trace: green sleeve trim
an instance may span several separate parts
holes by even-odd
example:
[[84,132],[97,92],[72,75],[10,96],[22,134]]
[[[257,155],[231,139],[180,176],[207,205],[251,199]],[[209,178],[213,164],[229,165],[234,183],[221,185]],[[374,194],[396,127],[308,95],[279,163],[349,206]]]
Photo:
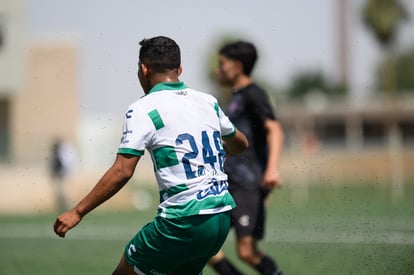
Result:
[[218,117],[219,117],[219,106],[217,102],[214,103],[214,108]]
[[227,135],[223,135],[222,137],[225,138],[230,138],[236,136],[236,130],[237,132],[236,128],[233,129],[235,130],[231,133]]
[[126,154],[138,156],[143,156],[144,154],[144,150],[137,150],[129,148],[119,148],[117,153],[120,154]]

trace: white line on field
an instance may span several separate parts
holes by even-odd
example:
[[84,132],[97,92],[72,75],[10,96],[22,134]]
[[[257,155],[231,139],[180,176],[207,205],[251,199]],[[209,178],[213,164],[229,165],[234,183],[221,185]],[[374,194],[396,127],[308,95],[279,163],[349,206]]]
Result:
[[[283,228],[280,233],[267,234],[263,242],[300,243],[308,243],[361,244],[387,244],[414,245],[414,232],[392,231],[346,231],[327,229],[322,232],[317,230],[311,229]],[[129,241],[135,233],[134,228],[129,228],[121,226],[107,226],[103,227],[95,226],[80,226],[67,233],[66,240],[79,240],[86,241],[90,240],[113,241]],[[15,224],[7,224],[0,227],[0,239],[59,239],[53,232],[52,228],[39,225],[24,226]],[[234,234],[229,234],[229,240],[234,240]]]

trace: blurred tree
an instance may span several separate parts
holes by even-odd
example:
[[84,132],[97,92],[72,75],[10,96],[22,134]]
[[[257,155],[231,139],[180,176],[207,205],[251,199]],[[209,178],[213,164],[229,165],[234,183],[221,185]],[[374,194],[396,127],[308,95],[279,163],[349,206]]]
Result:
[[387,123],[389,142],[389,154],[391,162],[390,166],[392,187],[392,198],[402,198],[404,187],[404,177],[401,134],[398,126],[397,119],[396,92],[399,90],[397,84],[397,69],[395,55],[395,44],[399,24],[406,19],[408,16],[405,8],[399,0],[367,0],[362,12],[363,17],[363,21],[369,30],[373,33],[375,38],[383,49],[386,57],[385,65],[382,69],[382,86],[391,98],[392,110],[391,114],[387,116]]
[[407,18],[408,16],[406,9],[399,0],[367,0],[363,8],[362,13],[363,21],[366,26],[372,33],[384,51],[388,59],[387,66],[383,68],[385,77],[382,78],[383,84],[381,86],[392,95],[397,90],[396,81],[396,76],[394,50],[395,41],[397,34],[399,24]]
[[[396,85],[399,89],[395,92],[400,93],[414,93],[414,47],[402,53],[397,55],[395,60],[396,80]],[[376,85],[379,89],[383,90],[385,89],[383,81],[387,76],[390,60],[387,58],[382,61],[377,70]]]
[[325,95],[329,97],[333,97],[340,96],[344,95],[346,90],[342,85],[329,82],[322,72],[316,71],[308,71],[299,73],[294,77],[290,85],[287,89],[287,94],[289,98],[294,99],[301,99],[310,94],[317,92]]
[[363,21],[368,28],[368,29],[372,31],[374,35],[377,40],[382,46],[389,47],[395,38],[397,31],[398,24],[406,18],[407,16],[406,10],[402,4],[399,0],[367,0],[365,5],[363,9]]

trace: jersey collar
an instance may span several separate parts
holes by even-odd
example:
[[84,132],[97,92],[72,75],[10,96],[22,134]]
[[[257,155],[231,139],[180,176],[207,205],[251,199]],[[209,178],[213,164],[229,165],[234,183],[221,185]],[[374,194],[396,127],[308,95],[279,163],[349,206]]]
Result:
[[234,88],[233,90],[233,94],[235,94],[240,91],[248,88],[249,87],[254,85],[254,83],[250,83],[246,85],[246,86],[238,88]]
[[188,88],[183,82],[161,82],[152,87],[152,89],[150,89],[149,93],[156,92],[164,90],[180,90]]

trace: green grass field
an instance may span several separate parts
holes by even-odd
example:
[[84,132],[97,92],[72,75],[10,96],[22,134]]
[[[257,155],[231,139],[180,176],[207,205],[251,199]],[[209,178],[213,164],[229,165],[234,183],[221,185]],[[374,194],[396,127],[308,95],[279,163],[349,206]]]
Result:
[[[383,185],[361,185],[324,186],[310,186],[306,199],[299,200],[293,199],[305,193],[299,193],[294,187],[277,190],[271,197],[268,204],[268,218],[266,237],[261,243],[261,248],[275,257],[279,265],[287,275],[296,274],[414,274],[414,184],[406,185],[404,198],[398,201],[391,200],[390,188]],[[55,214],[47,214],[27,216],[0,216],[0,274],[9,275],[28,275],[111,274],[119,259],[125,244],[140,227],[150,220],[155,212],[154,200],[150,209],[143,211],[97,211],[86,217],[79,226],[69,233],[66,239],[60,239],[53,234],[52,229]],[[233,232],[224,245],[225,252],[245,274],[258,274],[238,260],[235,252]],[[204,274],[216,274],[206,266]],[[155,200],[157,195],[151,192]]]

